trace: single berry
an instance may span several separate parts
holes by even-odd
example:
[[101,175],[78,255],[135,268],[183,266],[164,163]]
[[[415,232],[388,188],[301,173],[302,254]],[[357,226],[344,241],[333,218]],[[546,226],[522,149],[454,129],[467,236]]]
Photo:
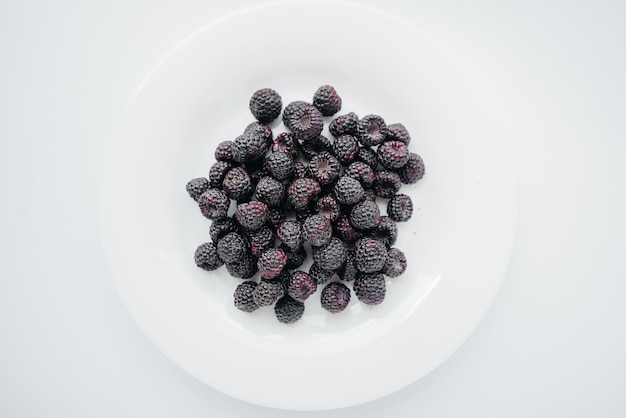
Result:
[[241,167],[234,167],[225,174],[222,185],[223,190],[230,199],[237,200],[248,197],[252,194],[253,190],[251,180],[246,170]]
[[304,140],[314,138],[320,135],[323,129],[323,116],[312,104],[302,104],[302,102],[294,102],[298,104],[291,106],[295,103],[288,104],[283,115],[283,121],[285,125],[294,135],[297,139]]
[[216,161],[224,161],[229,162],[233,161],[232,148],[233,150],[233,141],[222,141],[217,146],[214,154]]
[[329,85],[324,85],[319,87],[315,93],[313,99],[313,105],[321,112],[323,116],[331,116],[338,112],[341,109],[342,101],[341,97],[337,93],[335,88]]
[[371,232],[370,237],[381,240],[387,248],[388,248],[394,245],[397,239],[398,230],[396,222],[387,216],[381,216],[378,224]]
[[292,158],[288,153],[280,152],[273,152],[266,157],[264,167],[270,174],[274,178],[281,181],[289,178],[293,175],[294,167],[294,162]]
[[356,263],[355,254],[353,250],[349,250],[347,254],[346,260],[343,266],[337,272],[339,277],[343,280],[348,282],[353,281],[356,277],[358,270],[356,267]]
[[305,305],[301,302],[299,302],[287,295],[279,299],[276,303],[274,307],[275,314],[279,322],[287,324],[293,323],[299,320],[303,315],[305,309]]
[[268,211],[268,220],[271,225],[275,228],[279,226],[286,218],[284,210],[281,208],[270,208]]
[[302,141],[300,144],[301,151],[303,155],[307,160],[311,160],[314,156],[322,152],[332,152],[332,143],[327,137],[323,135],[319,135]]
[[374,273],[368,274],[360,273],[355,280],[353,285],[353,289],[358,299],[362,302],[368,305],[375,305],[379,304],[384,300],[386,291],[386,283],[382,273]]
[[367,115],[358,121],[357,126],[357,135],[360,141],[363,146],[373,146],[381,144],[385,139],[387,135],[387,127],[383,118],[377,115]]
[[310,275],[305,272],[297,270],[299,271],[294,271],[288,284],[288,289],[287,293],[295,300],[303,302],[311,295],[317,290],[317,283]]
[[336,184],[334,189],[336,200],[340,203],[344,204],[349,205],[355,204],[361,200],[363,196],[364,190],[362,186],[359,181],[349,177],[343,175]]
[[372,273],[380,271],[383,267],[386,261],[387,255],[387,249],[384,244],[379,240],[367,237],[357,240],[354,248],[355,254],[356,266],[359,271],[366,273]]
[[209,189],[201,194],[198,199],[198,204],[203,215],[207,218],[213,220],[221,218],[226,216],[230,205],[230,201],[226,195],[221,191],[217,189]]
[[348,113],[348,114],[340,116],[336,118],[330,123],[329,128],[330,133],[336,138],[342,135],[348,134],[349,135],[355,135],[358,121],[358,116],[353,112]]
[[206,243],[202,244],[196,249],[194,257],[196,265],[201,268],[208,271],[212,271],[222,266],[224,263],[218,255],[215,244],[211,242]]
[[379,162],[385,167],[391,170],[396,170],[401,168],[409,161],[409,150],[407,145],[400,141],[386,141],[378,147],[377,151]]
[[287,193],[288,200],[289,200],[295,209],[303,209],[308,205],[311,200],[321,192],[321,188],[318,182],[309,178],[301,178],[293,181],[290,186]]
[[365,189],[372,187],[374,180],[374,170],[367,164],[361,161],[357,161],[350,164],[345,170],[344,175],[355,179],[359,181]]
[[394,196],[399,190],[401,186],[401,182],[400,178],[398,174],[394,172],[384,170],[376,173],[375,176],[373,189],[377,197],[390,198]]
[[398,170],[399,176],[403,184],[414,184],[424,176],[425,172],[425,166],[423,160],[419,155],[411,152],[409,158],[407,162],[402,168]]
[[372,202],[376,202],[377,198],[375,192],[371,189],[366,189],[364,192],[363,200],[367,200]]
[[273,141],[271,148],[273,152],[283,152],[287,153],[291,156],[294,161],[299,157],[300,153],[299,145],[298,141],[294,138],[293,134],[289,132],[283,132],[276,136],[276,137]]
[[233,160],[239,163],[245,163],[260,159],[265,156],[266,153],[269,148],[269,145],[265,138],[259,131],[253,130],[239,136],[233,141],[232,152]]
[[410,135],[408,131],[404,125],[400,123],[395,123],[387,126],[388,131],[386,140],[396,141],[400,141],[408,145],[409,145],[411,139]]
[[253,300],[259,307],[270,306],[274,304],[278,299],[284,296],[284,288],[281,282],[265,280],[262,279],[254,290],[253,295]]
[[271,228],[267,226],[263,226],[257,230],[249,232],[248,236],[250,244],[250,248],[251,252],[254,256],[258,257],[264,252],[274,246],[275,239]]
[[334,271],[341,267],[341,265],[345,262],[347,250],[346,244],[338,238],[332,237],[328,244],[322,247],[315,248],[313,251],[313,259],[322,269]]
[[221,161],[217,160],[211,167],[209,171],[209,176],[208,176],[210,187],[217,188],[221,188],[225,176],[232,167],[231,163],[225,161]]
[[344,241],[350,245],[363,236],[363,234],[353,226],[349,219],[348,215],[341,215],[336,223],[335,228],[337,235]]
[[233,294],[234,298],[234,306],[238,309],[244,312],[252,312],[259,308],[259,307],[254,300],[253,295],[258,283],[254,281],[245,281],[237,286]]
[[407,262],[405,254],[400,250],[396,248],[390,248],[387,253],[387,259],[382,271],[382,273],[391,278],[394,278],[399,276],[405,272],[407,266]]
[[229,263],[225,263],[226,268],[229,274],[233,277],[244,279],[248,279],[254,276],[258,270],[257,267],[257,258],[247,253],[240,262]]
[[355,204],[350,213],[350,222],[356,229],[363,230],[371,229],[378,225],[380,218],[380,211],[378,205],[374,202],[368,200]]
[[334,156],[329,153],[324,151],[316,155],[310,160],[309,169],[310,177],[317,181],[321,185],[327,185],[333,182],[339,178],[341,167],[340,162]]
[[235,232],[232,232],[227,234],[218,241],[217,246],[217,253],[222,260],[226,263],[231,263],[240,262],[249,251],[248,244],[242,236]]
[[249,123],[243,133],[255,132],[261,136],[268,144],[272,142],[273,136],[272,129],[267,125],[256,121]]
[[269,207],[274,207],[281,206],[284,200],[285,194],[285,186],[279,181],[272,177],[266,176],[259,180],[256,186],[256,199],[264,203]]
[[285,266],[287,262],[287,257],[285,253],[282,249],[278,248],[279,249],[270,249],[266,251],[259,257],[258,264],[258,268],[261,273],[261,276],[266,279],[272,279],[279,275]]
[[327,245],[332,236],[332,226],[329,219],[320,214],[316,214],[307,218],[303,226],[303,234],[304,240],[312,246],[317,247]]
[[403,222],[407,221],[411,218],[413,211],[413,205],[411,199],[408,195],[402,194],[397,194],[388,201],[387,207],[387,213],[390,218],[397,222]]
[[337,158],[342,165],[347,165],[355,160],[358,152],[359,146],[357,138],[354,136],[345,134],[347,135],[342,135],[335,139],[332,148],[333,153]]
[[333,196],[328,195],[322,197],[317,201],[315,209],[317,212],[332,222],[335,222],[339,217],[341,213],[341,209],[339,204]]
[[237,224],[232,218],[228,217],[217,219],[212,222],[209,231],[210,236],[213,242],[216,243],[223,237],[227,234],[233,232],[238,232],[239,229]]
[[365,163],[375,170],[378,165],[378,157],[376,152],[372,148],[366,147],[360,147],[357,152],[356,161],[361,161]]
[[197,201],[201,194],[208,190],[209,186],[209,182],[207,178],[202,177],[198,178],[195,178],[189,181],[186,186],[186,190],[191,198]]
[[239,204],[235,212],[236,218],[240,225],[248,230],[255,230],[264,225],[267,220],[268,214],[268,208],[265,203],[258,201],[250,201],[252,202]]
[[276,234],[279,240],[283,242],[291,251],[295,251],[301,248],[303,244],[304,240],[302,228],[302,224],[300,222],[292,220],[287,220],[282,222],[276,230]]
[[280,115],[282,108],[281,96],[277,92],[270,88],[264,88],[256,91],[252,96],[249,103],[250,111],[257,120],[262,123],[268,123],[274,120]]
[[349,288],[342,283],[338,282],[331,282],[321,291],[321,304],[324,309],[332,313],[338,313],[344,310],[349,304],[351,296]]
[[294,177],[297,178],[303,178],[308,176],[308,167],[303,163],[297,160],[294,164]]
[[296,251],[292,251],[284,245],[279,246],[285,253],[287,257],[287,263],[285,267],[287,269],[296,269],[301,267],[307,257],[307,253],[304,247],[302,247]]
[[330,281],[333,277],[335,273],[334,271],[329,271],[321,268],[318,264],[314,262],[309,269],[309,275],[316,281],[317,285],[321,285],[326,283]]

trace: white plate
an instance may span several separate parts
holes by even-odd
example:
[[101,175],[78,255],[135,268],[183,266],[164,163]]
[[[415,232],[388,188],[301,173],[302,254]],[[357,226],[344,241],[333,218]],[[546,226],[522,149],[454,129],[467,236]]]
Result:
[[[443,362],[465,341],[485,313],[504,275],[513,243],[516,206],[513,176],[505,142],[496,132],[489,107],[461,70],[436,44],[414,28],[387,14],[355,4],[314,2],[285,2],[249,9],[214,22],[179,45],[158,64],[136,94],[111,145],[104,178],[101,215],[104,246],[114,281],[136,321],[160,350],[176,364],[211,387],[245,401],[278,408],[309,410],[343,407],[376,399],[412,383]],[[388,282],[386,302],[376,307],[366,307],[354,298],[345,313],[329,315],[319,307],[319,292],[307,301],[304,319],[290,326],[275,321],[271,307],[247,315],[232,306],[232,291],[238,282],[222,269],[212,274],[198,269],[192,261],[196,246],[208,240],[208,222],[184,191],[187,180],[207,174],[217,142],[237,136],[252,118],[246,105],[253,90],[270,86],[282,94],[284,102],[310,99],[317,86],[329,83],[343,96],[343,112],[378,113],[390,123],[403,122],[412,134],[411,148],[426,160],[427,176],[416,185],[401,189],[412,196],[415,206],[414,219],[401,225],[397,247],[408,253],[409,267],[404,275]]]

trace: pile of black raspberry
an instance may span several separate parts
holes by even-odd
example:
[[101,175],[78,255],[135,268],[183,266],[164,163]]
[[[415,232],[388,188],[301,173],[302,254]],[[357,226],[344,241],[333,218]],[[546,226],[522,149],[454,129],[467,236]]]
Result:
[[[230,275],[242,281],[236,286],[233,297],[233,307],[245,312],[253,312],[262,307],[273,306],[276,318],[282,323],[292,324],[304,315],[305,301],[318,291],[321,307],[333,314],[343,311],[349,304],[352,291],[362,304],[377,305],[384,300],[387,281],[403,274],[407,266],[406,254],[394,246],[398,233],[396,222],[406,222],[412,217],[413,205],[409,195],[398,193],[402,184],[414,184],[425,176],[424,162],[418,154],[409,151],[411,137],[403,123],[387,124],[380,115],[370,114],[360,118],[353,112],[328,120],[341,110],[342,100],[333,86],[325,85],[317,89],[310,102],[298,101],[288,103],[283,110],[281,96],[271,88],[258,89],[250,99],[249,108],[256,121],[251,123],[231,141],[222,141],[215,150],[215,163],[210,167],[207,177],[193,178],[185,188],[204,216],[213,221],[209,230],[210,240],[198,246],[194,254],[196,266],[210,272],[224,265]],[[286,130],[275,136],[269,124],[281,117]],[[299,270],[309,257],[313,261],[307,272]],[[386,202],[386,216],[381,214],[379,199]],[[328,123],[330,135],[323,135],[324,123]]]

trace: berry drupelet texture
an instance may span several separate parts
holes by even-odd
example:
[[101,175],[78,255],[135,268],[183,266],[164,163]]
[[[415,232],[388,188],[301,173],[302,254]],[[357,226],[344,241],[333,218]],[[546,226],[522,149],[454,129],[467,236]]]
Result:
[[376,151],[369,147],[360,147],[357,152],[356,161],[362,161],[368,165],[374,170],[378,167],[378,157]]
[[384,300],[386,292],[386,284],[385,279],[382,273],[359,273],[356,278],[353,285],[353,289],[355,294],[360,301],[368,305],[378,305]]
[[283,204],[286,192],[285,187],[281,182],[270,176],[265,176],[260,179],[256,186],[256,199],[264,203],[269,207],[277,207]]
[[281,97],[277,92],[270,88],[264,88],[256,91],[252,96],[249,103],[250,111],[257,120],[262,123],[270,123],[280,115],[282,108],[282,102]]
[[409,146],[411,139],[410,135],[408,131],[404,125],[400,123],[395,123],[387,126],[388,129],[387,138],[388,141],[400,141]]
[[350,213],[350,222],[356,229],[363,230],[367,230],[373,228],[378,225],[380,218],[380,211],[378,205],[374,202],[367,200],[354,205]]
[[283,152],[287,153],[291,156],[294,161],[299,157],[300,153],[300,149],[298,141],[294,137],[292,133],[288,132],[283,132],[276,136],[273,141],[271,148],[273,152]]
[[210,187],[215,188],[221,188],[223,180],[226,175],[232,168],[232,164],[228,162],[218,160],[210,167],[208,178]]
[[310,201],[321,192],[321,188],[318,182],[309,178],[299,178],[292,182],[288,190],[287,197],[290,202],[296,210],[300,210],[306,208]]
[[326,269],[321,268],[318,264],[314,262],[309,269],[309,275],[314,279],[318,286],[326,283],[330,281],[333,277],[335,273],[334,271],[324,270]]
[[332,236],[332,225],[329,219],[320,214],[315,214],[306,219],[303,226],[303,234],[304,240],[310,244],[311,246],[318,247],[328,244]]
[[252,312],[258,309],[259,307],[254,300],[253,295],[258,283],[254,281],[246,281],[241,283],[236,287],[233,295],[234,299],[234,306],[238,309],[244,312]]
[[382,273],[391,278],[397,277],[403,274],[407,266],[407,262],[405,254],[400,250],[396,248],[390,248],[387,253],[387,258],[384,266],[382,270]]
[[348,166],[344,172],[344,175],[355,179],[359,181],[365,189],[372,187],[374,180],[374,170],[367,164],[361,161],[355,161]]
[[278,299],[284,296],[285,292],[283,284],[277,281],[264,280],[262,279],[256,287],[253,292],[253,300],[259,307],[270,306],[274,304]]
[[396,222],[387,216],[381,216],[378,225],[371,231],[370,236],[373,238],[381,240],[385,246],[389,248],[394,245],[397,239],[398,234],[398,230]]
[[295,322],[299,320],[303,315],[305,308],[304,303],[297,301],[287,295],[278,300],[275,305],[274,308],[275,315],[279,322],[286,324],[290,324]]
[[299,221],[295,220],[286,220],[280,224],[276,231],[277,238],[291,251],[295,251],[299,250],[302,246],[304,242],[303,230],[302,225]]
[[324,151],[314,156],[311,159],[308,167],[309,171],[310,177],[317,181],[321,186],[330,184],[338,179],[340,175],[341,165],[337,158],[328,152]]
[[243,279],[248,279],[252,277],[256,274],[258,270],[257,265],[257,258],[250,254],[246,254],[241,261],[232,263],[225,263],[226,268],[229,274],[233,277]]
[[359,147],[358,139],[354,136],[346,134],[347,135],[342,135],[336,138],[332,146],[332,151],[342,165],[348,165],[356,159]]
[[331,223],[337,220],[341,214],[341,209],[340,205],[334,197],[330,195],[326,195],[318,199],[316,203],[315,209],[317,213],[323,216],[328,219]]
[[407,145],[399,141],[386,141],[378,147],[377,153],[379,162],[388,169],[395,170],[402,168],[409,160],[409,150]]
[[355,135],[357,130],[358,116],[353,112],[348,113],[348,114],[340,116],[336,118],[330,123],[329,128],[330,133],[336,138],[340,137],[342,135]]
[[351,244],[362,237],[363,233],[355,228],[350,221],[349,216],[344,214],[345,215],[341,215],[335,225],[335,230],[337,235],[347,244]]
[[248,197],[252,194],[253,190],[252,182],[248,173],[243,167],[234,167],[225,174],[222,184],[222,188],[224,192],[230,199],[237,200]]
[[379,240],[367,237],[357,240],[354,247],[355,255],[356,268],[361,272],[368,273],[372,273],[380,271],[384,266],[387,256],[387,249],[383,242]]
[[403,194],[397,194],[388,201],[387,207],[387,213],[390,218],[397,222],[404,222],[408,221],[411,217],[413,212],[413,206],[411,198],[407,195]]
[[249,251],[249,247],[245,238],[236,232],[232,232],[227,234],[218,241],[217,246],[217,253],[222,260],[226,263],[233,263],[242,261],[244,257]]
[[332,152],[332,143],[325,135],[320,135],[315,137],[304,140],[300,142],[300,148],[303,155],[305,159],[310,160],[316,155],[322,152]]
[[243,203],[238,205],[235,214],[237,220],[242,227],[248,230],[255,230],[264,225],[267,220],[268,214],[268,208],[265,203],[258,201],[252,201],[248,203]]
[[232,151],[232,156],[233,160],[239,163],[245,163],[263,158],[269,148],[269,145],[266,139],[260,132],[254,130],[238,136],[233,142]]
[[355,254],[353,250],[349,250],[347,254],[346,260],[343,266],[337,272],[340,279],[348,282],[352,281],[356,278],[358,271],[356,267],[356,261]]
[[226,195],[221,190],[215,189],[209,189],[198,197],[198,204],[202,214],[209,219],[214,220],[222,218],[226,216],[230,205],[230,201]]
[[351,297],[350,289],[342,283],[338,282],[331,282],[322,290],[320,299],[322,307],[329,312],[334,313],[342,312],[349,304]]
[[317,284],[315,280],[307,273],[302,271],[294,271],[288,283],[287,289],[287,294],[295,300],[303,302],[317,290]]
[[399,190],[401,186],[401,182],[400,178],[398,174],[394,172],[386,170],[376,172],[374,182],[373,189],[377,197],[392,198]]
[[205,270],[210,271],[216,270],[224,264],[222,260],[219,256],[215,244],[212,242],[208,242],[198,246],[195,252],[194,257],[195,262],[198,267]]
[[425,173],[425,166],[423,160],[419,155],[411,152],[409,158],[407,162],[402,168],[398,170],[399,176],[403,184],[413,184],[422,179]]
[[385,121],[381,116],[371,114],[365,116],[358,121],[356,132],[360,142],[364,146],[375,146],[381,144],[385,139],[387,135],[387,127]]
[[335,237],[332,237],[328,244],[322,247],[315,248],[313,251],[313,260],[323,269],[331,271],[337,270],[345,262],[347,251],[346,244],[341,240]]
[[364,191],[363,187],[359,181],[347,176],[342,176],[338,181],[335,186],[334,191],[336,200],[340,203],[348,205],[352,205],[358,202],[362,199]]
[[271,176],[280,181],[285,180],[289,178],[293,175],[294,169],[294,162],[290,154],[282,152],[273,152],[265,158],[264,168],[269,172]]
[[248,232],[248,238],[250,245],[250,251],[254,256],[258,257],[264,252],[268,250],[274,246],[275,238],[272,229],[268,226],[264,226],[255,231]]
[[186,186],[186,190],[189,195],[193,200],[197,201],[200,195],[209,189],[209,179],[202,177],[198,177],[200,178],[195,178],[189,181]]
[[304,247],[299,248],[298,250],[292,251],[287,247],[283,243],[280,247],[285,253],[287,257],[287,262],[285,268],[288,269],[296,269],[301,267],[307,257],[307,253]]
[[323,85],[317,89],[313,97],[313,105],[320,111],[323,116],[331,116],[338,112],[341,109],[342,101],[341,97],[337,93],[335,88],[329,85]]
[[261,273],[262,278],[268,279],[272,279],[279,275],[287,263],[287,255],[283,249],[278,248],[276,249],[270,249],[261,254],[258,261],[258,268]]
[[317,137],[320,135],[323,129],[323,115],[312,104],[298,102],[288,104],[283,115],[283,121],[285,125],[294,135],[298,140],[305,140]]
[[216,243],[224,236],[229,233],[234,232],[238,232],[239,228],[237,223],[233,219],[229,217],[225,217],[213,221],[209,229],[209,233],[211,238],[214,243]]
[[230,162],[234,161],[232,153],[233,145],[233,141],[224,141],[220,142],[216,148],[214,155],[217,161],[223,161]]

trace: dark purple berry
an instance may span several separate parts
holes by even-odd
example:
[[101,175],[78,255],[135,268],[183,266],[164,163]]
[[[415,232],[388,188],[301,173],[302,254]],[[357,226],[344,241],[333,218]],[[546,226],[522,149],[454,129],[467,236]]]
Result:
[[300,143],[301,151],[303,155],[307,160],[311,160],[314,156],[322,152],[332,152],[332,144],[328,138],[323,135],[320,135],[309,139],[304,140]]
[[411,152],[409,158],[407,162],[402,168],[398,170],[399,176],[403,184],[414,184],[424,176],[425,172],[425,167],[424,163],[422,159],[419,155]]
[[288,190],[287,197],[295,209],[300,210],[305,208],[313,198],[317,196],[321,192],[321,188],[318,182],[309,178],[301,178],[293,181]]
[[363,187],[359,181],[349,177],[343,175],[336,184],[334,189],[335,195],[336,200],[340,203],[348,205],[354,204],[358,202],[362,199],[364,191]]
[[361,183],[364,188],[369,188],[373,185],[374,179],[374,170],[367,164],[361,161],[356,161],[349,165],[345,170],[344,175],[353,178],[357,180]]
[[223,237],[227,234],[233,232],[238,232],[238,226],[236,222],[232,218],[228,217],[224,217],[213,221],[209,229],[210,236],[213,242],[216,243]]
[[280,115],[282,108],[282,101],[280,96],[277,92],[270,88],[264,88],[256,91],[252,96],[249,103],[250,111],[257,120],[262,123],[268,123],[274,120]]
[[218,255],[215,244],[211,242],[206,243],[202,244],[196,249],[194,256],[195,262],[197,266],[205,270],[210,271],[216,270],[217,268],[221,267],[224,263]]
[[242,261],[244,257],[248,252],[249,250],[248,244],[242,236],[235,232],[232,232],[227,234],[218,241],[217,246],[217,253],[222,260],[226,263],[233,263]]
[[305,309],[305,305],[301,302],[295,300],[287,295],[283,297],[277,301],[274,307],[275,314],[277,318],[281,323],[290,324],[295,322],[299,320],[303,315]]
[[367,200],[365,201],[355,204],[350,213],[350,223],[356,228],[360,230],[365,230],[373,228],[378,225],[380,218],[380,211],[378,205],[374,202]]
[[275,228],[279,226],[286,218],[284,210],[281,208],[270,208],[268,211],[268,220],[271,225]]
[[317,181],[321,185],[327,185],[333,182],[339,178],[341,167],[340,162],[334,156],[327,152],[321,152],[313,157],[310,161],[309,168],[310,177]]
[[332,236],[332,226],[329,219],[320,214],[315,214],[306,219],[303,226],[303,234],[304,240],[312,246],[317,247],[327,245]]
[[273,177],[278,180],[285,180],[289,178],[293,175],[294,169],[294,162],[292,158],[288,153],[278,152],[273,152],[266,157],[264,167],[270,174]]
[[283,152],[287,153],[291,156],[294,161],[298,158],[300,154],[299,143],[290,132],[283,132],[277,136],[273,141],[271,148],[273,152]]
[[276,230],[276,234],[279,240],[283,242],[291,251],[295,251],[301,248],[303,244],[304,240],[302,228],[302,224],[300,222],[292,220],[287,220],[282,222]]
[[268,208],[265,203],[258,201],[252,201],[248,203],[243,203],[238,205],[235,214],[237,220],[242,227],[248,230],[255,230],[264,225],[267,220],[268,214]]
[[349,304],[351,296],[349,288],[340,282],[331,282],[321,291],[321,304],[324,309],[332,313],[338,313],[344,310]]
[[338,275],[342,280],[347,281],[353,281],[356,277],[358,271],[356,267],[356,262],[355,255],[353,250],[349,250],[347,254],[346,261],[342,267],[337,271]]
[[362,147],[358,149],[356,159],[357,161],[361,161],[365,163],[375,170],[378,165],[378,157],[376,151],[368,147]]
[[322,285],[330,281],[333,277],[335,273],[334,271],[330,271],[322,269],[318,264],[314,262],[309,269],[309,275],[316,281],[317,285]]
[[312,210],[309,205],[308,206],[304,208],[299,210],[296,210],[295,215],[296,213],[296,220],[302,224],[311,216],[314,214],[313,208]]
[[398,230],[396,222],[387,216],[381,216],[378,224],[371,233],[371,237],[377,239],[381,240],[384,244],[388,248],[394,245],[397,239]]
[[404,125],[400,123],[393,124],[387,125],[388,131],[386,140],[391,141],[400,141],[408,145],[409,145],[411,139],[410,135],[408,131]]
[[371,274],[359,273],[353,284],[353,289],[358,299],[362,302],[368,305],[375,305],[379,304],[384,300],[386,291],[386,283],[382,273],[369,273]]
[[202,177],[198,178],[195,178],[189,181],[186,186],[186,190],[191,198],[197,201],[201,194],[207,191],[209,187],[209,182],[207,178]]
[[336,118],[330,123],[329,128],[330,133],[336,138],[342,135],[348,134],[349,135],[355,135],[358,121],[358,116],[353,112],[348,113],[348,114],[340,116]]
[[322,197],[317,201],[315,210],[320,214],[332,222],[335,222],[339,217],[341,213],[341,209],[339,204],[334,197],[329,195]]
[[313,260],[323,269],[331,271],[337,270],[345,262],[347,250],[346,244],[338,238],[332,237],[328,244],[322,247],[318,247],[313,250]]
[[279,181],[272,177],[266,176],[260,179],[256,187],[256,199],[264,203],[269,207],[276,207],[282,205],[285,197],[285,186]]
[[390,198],[394,196],[399,190],[401,186],[401,181],[399,175],[394,172],[388,171],[380,171],[375,174],[374,184],[373,188],[376,196],[386,198]]
[[308,176],[308,167],[303,163],[297,160],[294,164],[294,177],[297,178],[303,178]]
[[224,161],[229,162],[233,161],[232,148],[233,150],[233,141],[222,141],[217,147],[214,154],[216,161]]
[[321,112],[323,116],[331,116],[338,112],[341,109],[342,101],[341,97],[337,93],[335,88],[329,85],[323,85],[317,89],[313,97],[313,105]]
[[307,253],[303,246],[295,251],[290,251],[289,248],[282,244],[280,248],[286,253],[287,259],[287,263],[285,267],[287,269],[296,269],[302,266],[307,257]]
[[409,161],[409,150],[407,145],[399,141],[386,141],[378,147],[377,151],[379,162],[385,167],[391,170],[397,170],[404,166]]
[[341,215],[338,220],[335,226],[336,232],[341,239],[347,243],[352,244],[364,235],[352,225],[347,215]]
[[239,163],[245,163],[263,158],[268,150],[269,149],[269,145],[264,136],[258,131],[255,130],[245,133],[237,137],[233,142],[232,152],[233,160]]
[[381,144],[385,139],[387,135],[387,127],[383,118],[377,115],[367,115],[358,121],[357,126],[357,136],[363,146],[373,146]]
[[209,171],[209,176],[208,176],[210,187],[217,188],[221,188],[223,180],[227,173],[231,170],[232,166],[229,162],[223,161],[216,161],[211,167]]
[[302,271],[294,271],[289,281],[288,286],[288,290],[287,292],[289,296],[298,301],[303,302],[311,295],[317,290],[317,284],[315,280],[308,274]]
[[336,138],[332,146],[333,153],[337,158],[342,165],[347,165],[355,160],[358,152],[359,146],[357,138],[351,135],[342,135]]
[[281,282],[275,281],[264,280],[262,279],[256,287],[253,292],[253,300],[259,307],[270,306],[274,304],[278,299],[284,296],[284,288]]
[[371,273],[380,271],[383,267],[386,261],[387,255],[387,249],[382,241],[373,238],[365,237],[356,241],[354,249],[355,253],[356,266],[359,271],[366,273]]
[[270,249],[266,251],[259,257],[258,264],[258,268],[261,273],[261,276],[266,279],[272,279],[279,275],[285,266],[287,262],[287,257],[285,253],[282,249],[279,248],[275,249]]
[[366,189],[364,192],[363,200],[367,200],[372,202],[376,202],[377,198],[373,190],[371,189]]
[[251,180],[247,172],[241,167],[234,167],[226,173],[222,183],[223,190],[230,199],[237,200],[249,197],[253,191]]
[[257,230],[249,232],[248,236],[250,244],[250,248],[251,252],[254,256],[258,257],[264,252],[274,246],[275,239],[271,228],[267,226],[263,226]]
[[291,103],[285,108],[283,116],[283,121],[286,127],[300,140],[305,140],[317,137],[320,135],[323,129],[323,116],[312,104],[302,104],[302,102],[294,102],[297,104]]
[[263,138],[268,144],[272,142],[273,136],[272,129],[267,125],[256,121],[249,123],[243,133],[255,132],[263,137]]
[[258,270],[257,267],[257,258],[247,253],[240,262],[229,263],[225,263],[226,268],[229,274],[233,277],[244,279],[248,279],[254,276]]
[[403,222],[407,221],[411,218],[413,211],[413,205],[411,199],[408,195],[402,194],[397,194],[388,201],[387,207],[387,213],[390,218],[397,222]]
[[234,298],[234,306],[238,309],[244,312],[253,312],[260,307],[254,302],[253,294],[257,286],[257,283],[253,281],[245,281],[237,286],[233,294]]
[[391,278],[394,278],[399,276],[405,272],[407,266],[407,262],[405,254],[400,250],[396,248],[390,248],[387,253],[387,259],[382,271],[385,275]]
[[230,201],[226,195],[221,191],[217,189],[209,189],[198,197],[198,204],[203,215],[207,218],[213,220],[221,218],[226,216],[230,205]]

